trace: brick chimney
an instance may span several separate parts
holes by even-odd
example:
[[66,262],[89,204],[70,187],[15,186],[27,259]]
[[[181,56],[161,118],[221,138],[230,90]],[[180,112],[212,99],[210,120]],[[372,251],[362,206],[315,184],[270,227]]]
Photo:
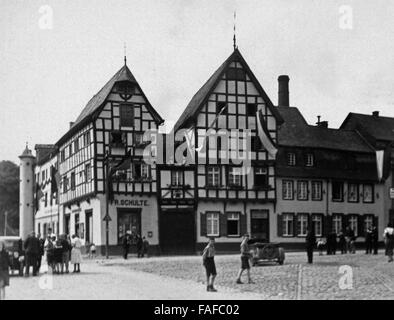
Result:
[[379,117],[379,111],[373,111],[372,114],[374,117]]
[[281,107],[288,107],[289,105],[289,77],[286,75],[280,75],[278,78],[278,106]]
[[328,128],[328,121],[321,121],[316,124],[320,127],[327,128]]

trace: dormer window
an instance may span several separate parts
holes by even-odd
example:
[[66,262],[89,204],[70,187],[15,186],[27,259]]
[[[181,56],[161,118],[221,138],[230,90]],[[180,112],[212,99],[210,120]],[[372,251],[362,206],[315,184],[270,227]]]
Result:
[[296,164],[296,154],[292,152],[288,152],[290,153],[287,153],[287,165],[290,166],[295,166]]
[[305,165],[308,167],[313,167],[314,165],[314,155],[311,153],[307,153],[305,157]]

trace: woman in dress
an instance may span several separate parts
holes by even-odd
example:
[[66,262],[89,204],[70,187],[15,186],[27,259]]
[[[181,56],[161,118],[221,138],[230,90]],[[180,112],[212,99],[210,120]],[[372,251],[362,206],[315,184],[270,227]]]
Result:
[[9,266],[10,262],[9,259],[9,255],[5,248],[5,243],[0,241],[0,300],[4,300],[5,298],[5,287],[10,285],[9,284]]
[[81,251],[82,243],[80,239],[74,234],[72,237],[72,242],[71,259],[71,263],[74,264],[74,269],[73,273],[79,273],[80,271],[80,264],[82,261],[82,256]]
[[384,232],[383,236],[384,238],[386,249],[386,254],[388,257],[388,262],[392,262],[393,261],[393,257],[394,237],[394,231],[393,224],[391,223],[389,223],[385,229]]

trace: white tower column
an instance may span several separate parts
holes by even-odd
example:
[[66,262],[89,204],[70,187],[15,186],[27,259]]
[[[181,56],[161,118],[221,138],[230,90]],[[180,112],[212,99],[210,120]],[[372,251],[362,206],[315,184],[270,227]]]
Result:
[[35,158],[32,154],[32,152],[26,144],[26,147],[21,156],[19,156],[20,160],[20,196],[19,219],[19,234],[24,241],[27,237],[34,229],[34,174]]

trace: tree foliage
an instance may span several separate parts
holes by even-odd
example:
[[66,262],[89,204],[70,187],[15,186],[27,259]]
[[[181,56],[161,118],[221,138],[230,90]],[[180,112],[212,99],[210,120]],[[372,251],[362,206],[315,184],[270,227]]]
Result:
[[5,215],[6,210],[7,212],[7,235],[17,235],[19,226],[19,167],[14,163],[10,161],[1,161],[0,164],[0,235],[4,235]]

